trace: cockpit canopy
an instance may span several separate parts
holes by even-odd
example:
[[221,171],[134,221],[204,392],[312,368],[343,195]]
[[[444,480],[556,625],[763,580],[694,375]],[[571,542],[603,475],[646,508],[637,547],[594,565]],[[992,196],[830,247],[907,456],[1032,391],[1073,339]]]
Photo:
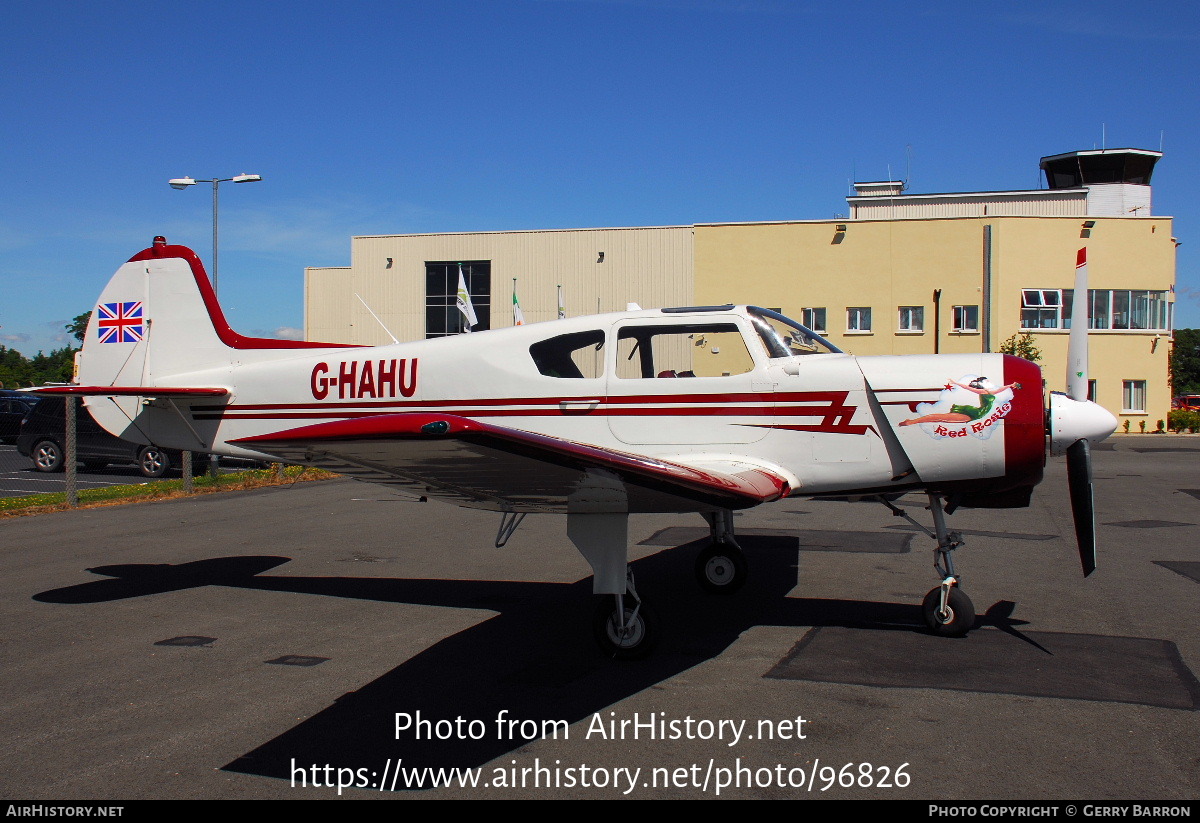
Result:
[[[622,321],[615,327],[616,369],[614,376],[620,379],[723,376],[746,373],[754,369],[755,332],[769,359],[819,354],[840,353],[840,350],[806,327],[773,310],[750,306],[742,314],[733,305],[662,309],[663,321],[650,316]],[[612,329],[594,328],[557,335],[530,345],[530,354],[539,372],[548,377],[586,379],[605,376],[605,342]],[[729,313],[741,314],[742,320],[729,317]],[[720,312],[723,316],[703,316]]]

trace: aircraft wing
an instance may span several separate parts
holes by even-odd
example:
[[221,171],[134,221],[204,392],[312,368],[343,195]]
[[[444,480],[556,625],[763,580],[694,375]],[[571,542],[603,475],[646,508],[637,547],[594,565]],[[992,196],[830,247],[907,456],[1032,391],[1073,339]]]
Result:
[[786,496],[791,488],[782,476],[732,460],[720,464],[707,458],[703,469],[443,414],[401,413],[336,421],[229,441],[285,460],[317,466],[368,481],[400,486],[412,494],[436,497],[467,506],[497,510],[562,512],[567,510],[653,512],[741,509]]

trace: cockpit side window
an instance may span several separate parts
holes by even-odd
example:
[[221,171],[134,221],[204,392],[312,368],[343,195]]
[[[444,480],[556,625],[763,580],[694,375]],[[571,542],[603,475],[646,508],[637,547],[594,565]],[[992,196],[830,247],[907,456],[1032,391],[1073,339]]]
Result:
[[616,374],[622,379],[661,378],[715,377],[743,374],[753,370],[754,364],[741,330],[736,323],[705,323],[666,325],[629,325],[621,328],[618,335]]
[[557,336],[534,344],[530,347],[530,354],[540,373],[549,377],[583,379],[603,377],[604,361],[603,348],[605,336],[603,330],[590,330]]

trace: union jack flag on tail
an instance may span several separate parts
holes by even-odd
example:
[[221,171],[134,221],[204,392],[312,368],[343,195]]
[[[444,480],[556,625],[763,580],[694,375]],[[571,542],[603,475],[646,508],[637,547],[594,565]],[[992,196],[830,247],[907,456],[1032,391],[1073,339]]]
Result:
[[140,300],[135,302],[103,303],[98,305],[98,338],[100,343],[133,343],[140,342],[144,336],[143,317],[143,304]]

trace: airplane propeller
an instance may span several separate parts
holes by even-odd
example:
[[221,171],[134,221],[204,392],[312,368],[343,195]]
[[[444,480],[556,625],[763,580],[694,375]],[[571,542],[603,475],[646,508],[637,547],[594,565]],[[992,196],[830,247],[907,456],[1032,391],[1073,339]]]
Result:
[[1096,545],[1090,445],[1100,442],[1115,430],[1118,421],[1110,412],[1088,399],[1088,348],[1089,306],[1086,255],[1086,249],[1079,249],[1077,260],[1072,325],[1068,345],[1066,394],[1055,392],[1050,395],[1051,454],[1066,455],[1069,493],[1081,564],[1086,577],[1096,569]]

